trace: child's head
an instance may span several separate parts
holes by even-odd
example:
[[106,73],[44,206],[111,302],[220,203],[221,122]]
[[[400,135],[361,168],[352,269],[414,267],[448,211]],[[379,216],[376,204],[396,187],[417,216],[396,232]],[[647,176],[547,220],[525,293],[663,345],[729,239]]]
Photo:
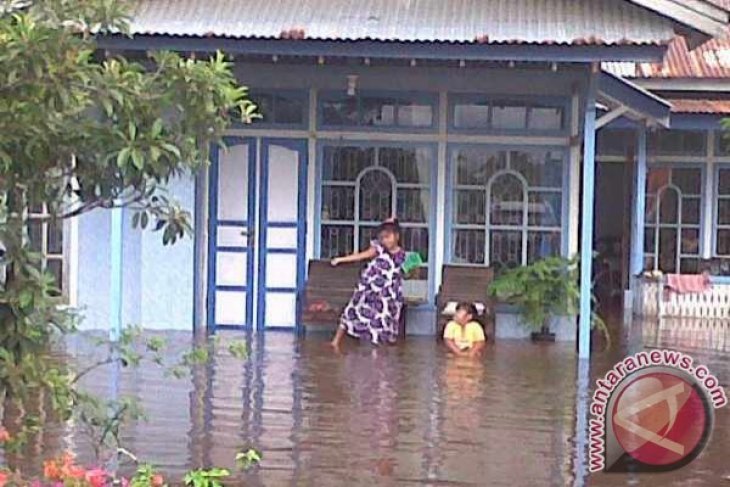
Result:
[[400,238],[400,227],[396,219],[392,219],[384,222],[379,226],[377,236],[378,234],[378,241],[387,249],[393,249],[399,246]]
[[478,313],[476,308],[474,304],[469,302],[459,302],[456,308],[456,312],[454,316],[454,320],[458,323],[464,325],[472,321],[477,317]]

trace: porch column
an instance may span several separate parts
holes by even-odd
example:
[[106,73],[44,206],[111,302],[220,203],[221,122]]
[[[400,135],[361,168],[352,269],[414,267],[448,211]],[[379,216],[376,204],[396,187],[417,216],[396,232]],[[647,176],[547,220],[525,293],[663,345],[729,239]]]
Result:
[[634,180],[634,199],[632,225],[630,270],[631,287],[634,292],[635,288],[633,279],[643,271],[644,263],[644,221],[646,201],[647,157],[647,129],[645,124],[641,123],[637,131]]
[[578,349],[579,358],[589,358],[590,351],[592,289],[592,266],[594,215],[595,183],[595,151],[597,74],[598,66],[594,63],[590,76],[584,110],[584,133],[582,183],[581,229],[580,262],[580,299]]
[[110,322],[109,337],[111,341],[117,341],[120,336],[122,328],[122,310],[123,288],[123,269],[122,265],[123,255],[123,208],[116,207],[111,209],[110,236],[110,256],[111,260],[110,265]]

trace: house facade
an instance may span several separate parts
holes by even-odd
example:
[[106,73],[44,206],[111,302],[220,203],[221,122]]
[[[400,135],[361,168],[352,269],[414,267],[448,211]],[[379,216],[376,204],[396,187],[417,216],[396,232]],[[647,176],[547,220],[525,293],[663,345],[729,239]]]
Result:
[[[628,178],[636,204],[630,206],[627,276],[635,276],[650,262],[669,262],[667,243],[643,252],[653,234],[667,241],[663,225],[644,216],[663,197],[665,184],[656,188],[651,148],[680,143],[666,130],[685,129],[683,116],[661,92],[626,74],[630,66],[659,65],[677,37],[699,50],[725,30],[729,11],[713,2],[598,0],[479,0],[444,3],[432,0],[364,4],[346,0],[304,2],[138,1],[131,24],[134,37],[100,38],[102,48],[135,56],[149,49],[170,49],[201,56],[219,49],[234,58],[235,73],[261,108],[262,120],[230,129],[225,149],[215,148],[209,172],[174,181],[168,191],[194,212],[195,238],[164,248],[157,234],[133,231],[127,210],[99,211],[70,222],[64,229],[64,281],[71,304],[83,308],[86,328],[112,327],[133,323],[152,328],[196,328],[299,329],[299,298],[306,279],[307,262],[354,251],[366,246],[379,222],[395,213],[402,223],[404,248],[421,253],[425,268],[406,290],[425,304],[409,308],[409,330],[419,333],[434,332],[436,292],[444,263],[505,268],[524,265],[549,255],[582,256],[585,263],[593,260],[597,155],[630,160]],[[677,195],[685,212],[699,203],[701,223],[684,219],[676,229],[679,235],[699,234],[699,257],[725,250],[725,223],[707,226],[711,183],[725,189],[723,166],[702,164],[700,178],[672,169],[665,181],[687,192]],[[702,127],[705,163],[724,150],[717,133],[718,113]],[[690,272],[689,251],[678,239],[677,270]],[[575,321],[557,325],[560,339],[577,339]],[[585,291],[578,325],[587,331],[590,302]],[[582,266],[581,287],[589,290],[593,273],[590,264]],[[587,353],[588,333],[581,333],[581,350]],[[635,290],[638,284],[629,278],[622,288]],[[685,144],[698,143],[689,134]]]

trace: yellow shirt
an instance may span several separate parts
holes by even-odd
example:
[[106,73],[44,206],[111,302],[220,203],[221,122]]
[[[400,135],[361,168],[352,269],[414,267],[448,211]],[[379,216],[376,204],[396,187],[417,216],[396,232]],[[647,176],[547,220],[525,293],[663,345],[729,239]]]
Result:
[[464,350],[471,348],[476,342],[485,341],[484,331],[479,323],[472,321],[463,326],[454,321],[450,321],[445,328],[443,338],[453,340],[459,349]]

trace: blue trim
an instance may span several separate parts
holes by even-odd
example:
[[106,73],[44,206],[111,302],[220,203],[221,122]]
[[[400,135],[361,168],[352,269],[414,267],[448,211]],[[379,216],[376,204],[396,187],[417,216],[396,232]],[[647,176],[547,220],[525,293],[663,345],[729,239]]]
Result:
[[[670,117],[670,130],[722,130],[721,121],[727,117],[723,115],[703,114],[677,113],[673,113]],[[623,128],[634,129],[639,125],[637,121],[631,120],[624,117],[619,117],[602,128],[619,129]]]
[[[719,190],[720,176],[720,171],[730,171],[730,163],[715,163],[717,164],[714,170],[714,183],[712,186],[712,194],[707,196],[712,198],[712,256],[716,258],[730,258],[730,255],[719,255],[717,251],[720,226],[718,221],[719,217],[719,210],[720,194]],[[730,200],[730,194],[722,198]],[[728,225],[723,225],[722,228],[728,227]],[[730,277],[728,277],[728,282],[730,282]]]
[[[239,121],[233,123],[233,127],[237,128],[271,130],[306,130],[308,121],[309,107],[309,98],[307,90],[284,89],[256,88],[249,86],[249,98],[255,103],[257,103],[257,97],[270,96],[285,96],[289,98],[296,99],[302,103],[302,119],[300,123],[280,123],[273,121],[269,121],[263,117],[255,120],[254,123],[246,124]],[[274,115],[276,112],[276,104],[274,101]]]
[[697,129],[716,130],[722,129],[721,121],[727,117],[723,115],[703,114],[673,114],[671,117],[671,129],[686,129],[693,130]]
[[[216,285],[216,290],[224,291],[237,292],[247,292],[249,288],[249,286],[243,285],[244,286],[234,285],[218,285],[217,287]],[[221,325],[216,325],[219,326]]]
[[[651,168],[689,169],[700,170],[701,186],[701,191],[699,195],[688,193],[690,195],[698,196],[700,201],[700,219],[699,224],[686,223],[682,226],[694,227],[698,227],[699,237],[699,245],[697,258],[701,259],[704,254],[705,246],[704,232],[705,226],[706,210],[705,199],[709,197],[706,193],[706,183],[707,173],[705,161],[699,162],[676,162],[650,161],[647,165],[648,169],[647,174]],[[679,255],[694,256],[694,254],[683,254],[678,248]],[[644,225],[647,225],[645,219],[643,219]],[[653,251],[649,254],[654,255]],[[655,226],[653,223],[651,226]]]
[[598,89],[627,106],[656,120],[662,120],[669,121],[670,115],[671,105],[667,102],[645,90],[642,89],[623,79],[606,72],[601,72],[598,76]]
[[[269,228],[298,228],[299,222],[269,222],[268,225]],[[276,145],[280,145],[282,144],[278,144]]]
[[580,359],[588,359],[590,355],[592,310],[592,273],[593,251],[594,215],[595,191],[595,176],[596,164],[595,160],[596,118],[595,105],[598,81],[596,73],[591,73],[590,75],[584,108],[584,139],[582,189],[580,263],[580,307],[578,337],[578,354]]
[[236,246],[217,246],[216,250],[222,252],[243,253],[248,253],[250,249],[248,247]]
[[223,219],[225,220],[217,220],[217,225],[232,226],[245,227],[249,226],[249,221],[252,221],[250,220],[227,220]]
[[438,176],[438,142],[398,141],[369,141],[324,139],[317,142],[317,153],[315,187],[315,219],[313,227],[315,232],[315,255],[318,259],[321,255],[321,220],[322,196],[324,155],[323,154],[325,147],[363,147],[386,148],[428,148],[432,154],[430,170],[429,193],[431,204],[428,224],[429,240],[428,283],[428,301],[433,301],[435,297],[435,281],[436,225],[438,214],[438,186],[437,182]]
[[279,293],[284,293],[289,294],[296,293],[300,290],[299,289],[295,287],[266,287],[266,292]]
[[[294,329],[299,333],[301,329],[301,302],[300,295],[304,285],[306,266],[306,183],[308,160],[307,139],[261,138],[261,162],[258,247],[259,247],[258,264],[257,307],[256,328],[260,330],[275,328],[265,325],[266,307],[266,292],[276,292],[294,294],[296,302],[296,323],[288,329]],[[272,145],[286,147],[299,153],[298,165],[297,222],[268,222],[269,190],[269,150]],[[297,256],[296,287],[292,288],[284,288],[268,287],[266,281],[267,257],[269,253],[276,254],[293,254]],[[268,228],[297,228],[297,241],[296,248],[267,248],[267,242]]]
[[[567,256],[568,252],[569,209],[572,204],[569,200],[570,193],[568,189],[570,173],[569,153],[570,145],[530,145],[475,143],[447,143],[446,171],[444,227],[445,231],[445,248],[444,263],[454,263],[454,258],[452,244],[452,235],[454,227],[453,218],[449,218],[454,207],[453,199],[455,182],[453,174],[454,170],[452,162],[454,152],[462,148],[485,148],[495,150],[509,150],[525,151],[538,150],[561,151],[563,167],[561,177],[562,188],[560,188],[561,200],[561,221],[560,225],[561,239],[561,255]],[[488,261],[483,265],[491,265]],[[484,256],[486,260],[490,256]]]
[[[232,226],[245,227],[252,232],[255,213],[256,151],[255,139],[240,137],[224,137],[225,146],[248,145],[249,152],[248,161],[247,220],[218,220],[218,189],[220,154],[221,147],[213,147],[211,154],[211,159],[209,183],[209,208],[208,261],[207,310],[207,323],[209,331],[214,332],[220,327],[242,329],[250,328],[252,323],[253,307],[253,294],[252,283],[254,272],[254,263],[251,257],[252,253],[253,242],[249,238],[247,247],[217,247],[217,230],[219,226]],[[246,286],[216,286],[216,263],[218,251],[227,251],[245,253],[250,256],[246,259],[247,268]],[[220,325],[215,322],[216,290],[246,292],[246,315],[244,325]]]
[[710,276],[710,280],[712,284],[729,285],[730,285],[730,276]]
[[634,175],[634,209],[632,226],[630,276],[637,276],[643,271],[644,265],[645,228],[646,202],[647,162],[647,127],[641,124],[637,130],[636,163]]
[[[449,95],[447,120],[448,120],[448,133],[486,135],[556,136],[567,136],[570,132],[570,107],[571,101],[570,97],[561,96],[525,95],[486,93],[488,94],[466,93],[454,93]],[[470,128],[460,128],[455,125],[455,106],[461,104],[471,103],[480,102],[488,106],[490,123],[494,104],[501,102],[512,103],[516,106],[524,106],[528,111],[526,122],[529,125],[529,109],[535,105],[554,106],[562,109],[562,128],[557,130],[549,129],[531,129],[526,127],[522,129],[494,129],[489,126]]]
[[[331,130],[366,132],[411,133],[435,133],[438,129],[439,122],[438,117],[438,93],[409,91],[379,90],[358,90],[354,96],[350,96],[343,90],[323,90],[318,93],[317,120],[317,129],[322,131]],[[372,126],[362,124],[363,108],[362,98],[376,98],[393,99],[399,102],[410,102],[431,106],[432,122],[430,126],[418,126],[398,124],[398,109],[394,115],[394,124],[383,126]],[[349,125],[335,124],[328,124],[324,122],[324,102],[331,101],[338,101],[353,98],[357,101],[357,122]]]
[[299,253],[299,249],[297,248],[268,248],[266,249],[267,253],[276,254],[291,254],[298,255]]
[[353,41],[319,40],[245,39],[202,37],[190,37],[167,35],[136,35],[132,38],[125,35],[97,36],[96,41],[100,49],[146,50],[165,50],[203,52],[221,51],[234,54],[263,55],[325,56],[348,57],[392,58],[406,60],[414,59],[451,60],[543,61],[590,62],[607,60],[641,62],[661,62],[667,46],[650,44],[582,45],[540,44],[497,44],[430,42],[389,42],[366,40]]

